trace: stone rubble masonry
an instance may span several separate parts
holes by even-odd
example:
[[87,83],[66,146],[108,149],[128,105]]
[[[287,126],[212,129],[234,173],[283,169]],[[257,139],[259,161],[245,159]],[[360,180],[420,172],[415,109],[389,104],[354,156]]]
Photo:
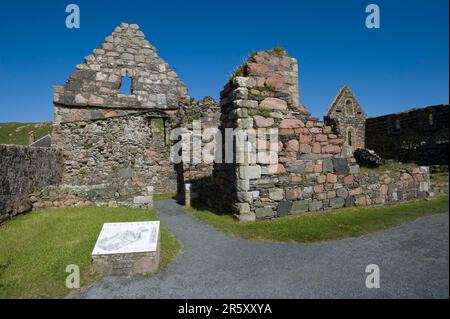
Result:
[[[310,117],[308,111],[298,104],[298,99],[297,62],[284,52],[275,51],[258,51],[250,56],[249,60],[240,67],[241,75],[232,78],[221,93],[221,118],[220,129],[231,128],[275,128],[279,131],[278,164],[269,164],[258,158],[256,163],[242,163],[216,164],[214,168],[214,179],[216,190],[216,200],[213,208],[223,213],[232,213],[243,222],[280,217],[290,215],[303,214],[351,206],[364,206],[378,204],[387,204],[429,196],[429,173],[426,167],[389,172],[380,175],[360,173],[358,165],[346,146],[346,140],[335,126],[324,123]],[[363,112],[358,108],[353,108],[354,113]],[[271,143],[266,143],[268,151]]]
[[[179,109],[179,98],[186,98],[188,94],[187,89],[167,63],[159,57],[156,50],[145,37],[137,25],[122,23],[111,35],[105,38],[105,42],[84,59],[84,63],[77,65],[77,69],[63,86],[54,86],[55,123],[73,122],[107,118],[127,114],[133,110],[152,109]],[[122,79],[126,74],[132,79],[132,90],[130,95],[120,94],[120,88]]]
[[375,150],[377,154],[386,159],[394,159],[403,162],[413,162],[423,165],[448,165],[449,151],[449,105],[437,105],[419,109],[414,109],[404,112],[366,119],[366,144],[369,149]]
[[[15,204],[3,216],[13,215],[29,208],[102,206],[153,209],[153,193],[172,193],[176,191],[190,203],[200,202],[221,213],[231,213],[243,222],[316,212],[344,207],[394,203],[432,195],[428,168],[424,167],[376,174],[361,173],[349,147],[346,133],[333,120],[321,122],[311,117],[307,109],[300,103],[297,61],[281,49],[259,51],[252,54],[225,86],[220,95],[220,105],[208,97],[198,102],[190,98],[186,88],[175,73],[157,54],[155,48],[147,41],[137,25],[122,23],[77,69],[70,77],[67,83],[54,89],[55,122],[52,135],[52,149],[1,147],[1,197],[0,208],[10,207],[10,203],[26,197],[20,204]],[[218,149],[216,136],[196,136],[193,120],[201,120],[201,129],[216,129],[224,136],[225,128],[278,129],[278,162],[272,165],[263,157],[258,157],[255,163],[225,163],[200,161],[175,164],[170,163],[170,147],[178,141],[171,141],[170,133],[173,128],[182,128],[184,133],[189,135],[191,143],[199,138],[203,149],[210,145],[210,156]],[[345,89],[340,92],[333,106],[342,107],[352,100],[352,111],[363,117],[363,112],[350,90]],[[121,77],[127,74],[132,78],[132,95],[120,94]],[[265,140],[259,144],[265,146],[269,156],[271,145]],[[357,133],[356,143],[360,143],[362,134]],[[191,154],[191,160],[199,155]],[[341,125],[346,119],[339,118]]]
[[110,185],[108,198],[115,196],[120,197],[132,195],[141,189],[145,192],[147,186],[153,186],[157,192],[169,192],[176,189],[176,174],[170,161],[170,148],[164,142],[164,127],[152,127],[152,115],[144,115],[134,115],[87,122],[67,123],[55,127],[53,135],[59,137],[54,140],[56,147],[63,150],[65,166],[62,184],[75,185],[96,185],[101,184]]
[[[73,193],[75,189],[91,188],[97,202],[115,206],[119,203],[128,207],[151,207],[153,202],[148,193],[148,187],[154,187],[154,193],[170,193],[177,189],[177,174],[170,160],[170,130],[180,124],[177,115],[181,107],[190,100],[187,89],[169,65],[159,57],[156,50],[145,37],[138,25],[122,23],[110,36],[106,37],[104,43],[93,51],[69,78],[65,85],[54,87],[54,102],[55,118],[52,139],[52,146],[62,151],[64,160],[62,184],[72,189],[70,196],[78,197],[81,204],[92,201],[90,197],[80,198],[85,192]],[[120,94],[122,79],[128,75],[132,80],[130,94]],[[51,201],[61,204],[58,196]],[[60,192],[66,194],[67,187]],[[42,202],[49,203],[48,198]]]
[[52,184],[56,184],[60,182],[62,175],[62,155],[60,151],[49,148],[31,147],[11,145],[0,145],[0,222],[13,216],[28,211],[31,207],[31,203],[28,199],[28,195],[35,190]]
[[[212,97],[206,97],[199,101],[188,99],[181,103],[177,118],[178,120],[177,127],[181,127],[190,140],[191,150],[194,139],[194,121],[201,123],[202,136],[195,136],[196,140],[200,140],[201,146],[201,150],[209,149],[209,162],[203,158],[197,163],[192,162],[176,164],[175,167],[177,173],[178,185],[178,196],[180,200],[188,205],[192,202],[200,202],[213,207],[215,192],[213,182],[213,175],[215,148],[217,137],[213,135],[206,134],[208,129],[210,134],[218,129],[220,121],[220,113],[218,104]],[[192,160],[195,154],[190,154]]]

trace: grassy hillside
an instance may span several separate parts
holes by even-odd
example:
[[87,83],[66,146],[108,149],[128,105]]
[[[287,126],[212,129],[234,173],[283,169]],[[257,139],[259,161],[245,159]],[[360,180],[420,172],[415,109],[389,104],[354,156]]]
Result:
[[28,145],[28,134],[31,130],[35,132],[36,140],[46,135],[51,132],[52,128],[52,122],[43,122],[41,123],[0,123],[0,144],[9,144]]

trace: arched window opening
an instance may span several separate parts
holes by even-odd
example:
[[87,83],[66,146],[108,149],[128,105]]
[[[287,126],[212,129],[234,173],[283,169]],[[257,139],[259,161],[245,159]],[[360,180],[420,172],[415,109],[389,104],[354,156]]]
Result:
[[347,139],[348,144],[349,146],[353,146],[353,135],[351,130],[349,130],[347,134],[348,134]]
[[126,95],[132,95],[132,79],[133,78],[129,77],[128,72],[121,78],[120,91],[120,93]]

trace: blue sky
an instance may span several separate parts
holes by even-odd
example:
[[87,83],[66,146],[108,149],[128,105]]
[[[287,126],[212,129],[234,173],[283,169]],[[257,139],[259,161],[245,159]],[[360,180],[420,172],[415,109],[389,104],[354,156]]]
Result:
[[[199,99],[208,94],[216,98],[233,69],[252,51],[281,46],[299,60],[300,76],[300,98],[314,116],[321,117],[343,83],[350,86],[370,117],[434,104],[448,103],[449,69],[449,33],[448,0],[366,0],[324,0],[320,1],[280,0],[177,1],[173,0],[157,1],[142,0],[112,1],[59,0],[27,1],[2,1],[0,12],[0,122],[21,121],[44,121],[53,119],[52,86],[64,83],[77,64],[105,39],[121,21],[139,24],[150,42],[158,49],[159,53],[177,72],[188,87],[192,97]],[[371,3],[377,3],[381,9],[381,28],[376,30],[365,28],[365,6]],[[70,3],[79,4],[81,12],[81,28],[69,30],[65,26],[65,7]]]

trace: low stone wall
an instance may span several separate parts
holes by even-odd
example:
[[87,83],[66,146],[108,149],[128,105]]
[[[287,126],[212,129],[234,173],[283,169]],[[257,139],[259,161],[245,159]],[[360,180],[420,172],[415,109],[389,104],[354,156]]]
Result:
[[153,186],[148,186],[145,190],[139,189],[134,193],[121,196],[118,193],[110,194],[111,185],[101,184],[99,185],[91,185],[87,186],[79,185],[68,185],[48,186],[29,195],[29,200],[32,204],[33,209],[56,208],[64,208],[96,206],[101,207],[122,207],[153,210]]
[[45,187],[49,185],[56,184],[60,182],[62,174],[63,163],[60,151],[50,148],[32,148],[23,146],[9,145],[0,145],[0,221],[30,209],[32,205],[26,199],[30,193],[37,189]]

